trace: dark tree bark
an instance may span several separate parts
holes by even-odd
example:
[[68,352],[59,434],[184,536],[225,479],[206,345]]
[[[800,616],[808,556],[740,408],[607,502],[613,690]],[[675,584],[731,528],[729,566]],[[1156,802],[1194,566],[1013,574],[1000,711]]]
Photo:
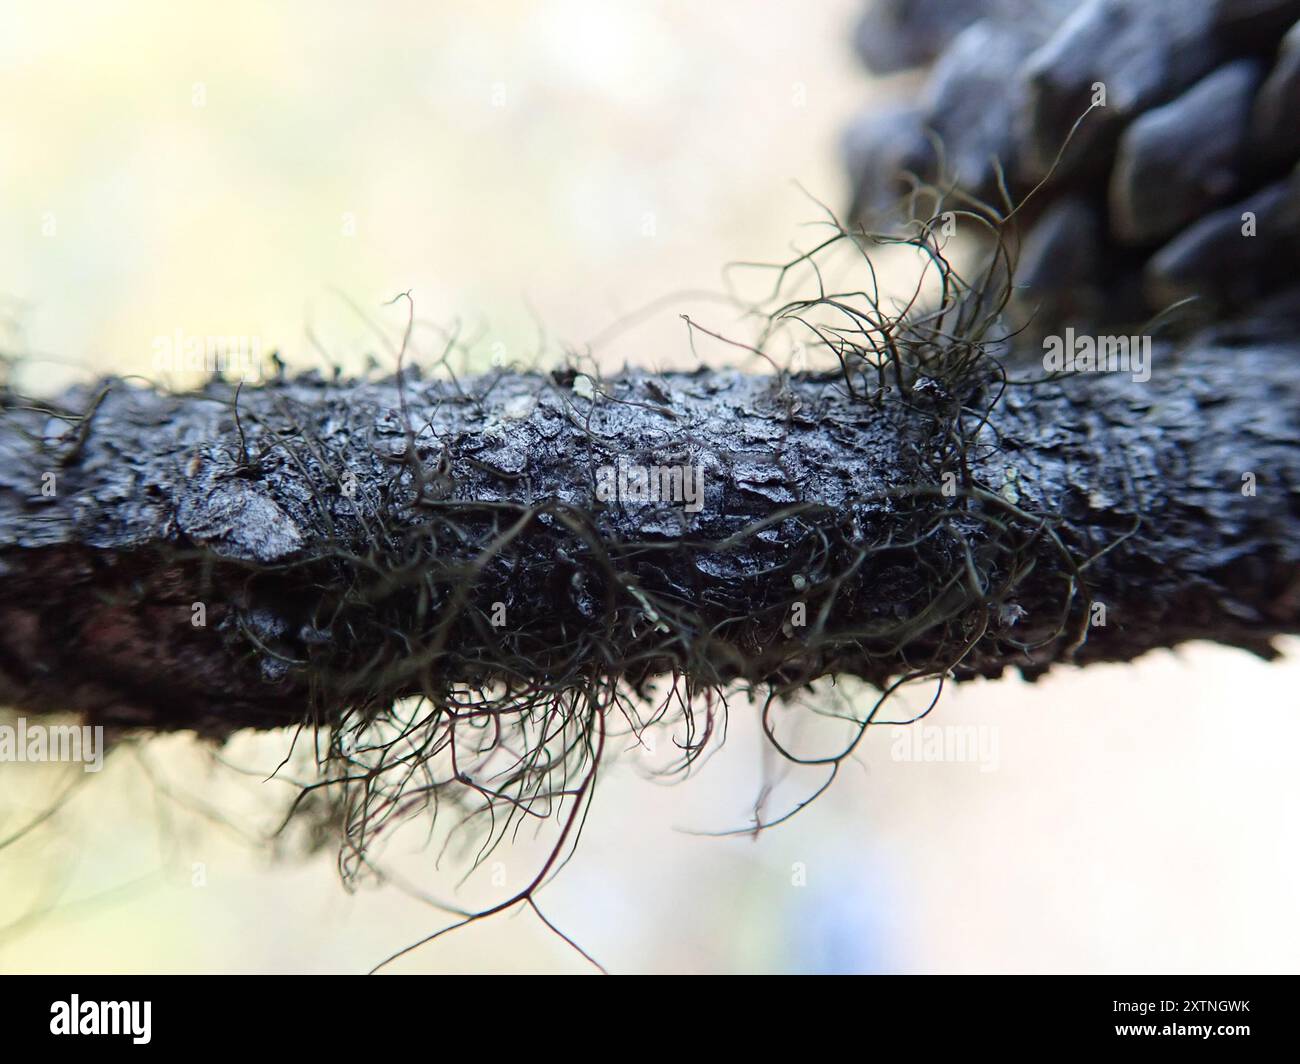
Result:
[[[441,697],[458,684],[634,684],[673,670],[702,685],[734,679],[784,686],[839,672],[884,685],[911,674],[996,675],[1010,665],[1033,677],[1057,662],[1122,661],[1190,639],[1218,640],[1270,655],[1270,637],[1300,630],[1300,344],[1203,338],[1181,352],[1157,346],[1150,382],[1110,372],[1004,389],[987,379],[960,398],[927,378],[882,394],[850,393],[842,376],[781,378],[712,371],[659,376],[631,373],[589,389],[572,375],[509,374],[466,381],[347,382],[308,377],[174,396],[113,380],[46,406],[5,393],[0,418],[0,702],[30,713],[74,710],[103,725],[211,733],[337,718],[415,692]],[[618,463],[703,468],[701,508],[597,499],[599,468]]]

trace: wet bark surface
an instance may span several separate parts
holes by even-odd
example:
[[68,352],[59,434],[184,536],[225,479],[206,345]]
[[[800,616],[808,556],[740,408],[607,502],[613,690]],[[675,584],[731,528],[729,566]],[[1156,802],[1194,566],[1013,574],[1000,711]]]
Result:
[[[1232,643],[1268,655],[1270,637],[1300,629],[1300,344],[1220,335],[1177,350],[1156,346],[1150,381],[1104,372],[1005,388],[988,381],[959,398],[927,378],[881,394],[850,393],[842,377],[760,377],[725,371],[610,378],[505,373],[471,380],[353,382],[308,376],[174,396],[114,379],[43,404],[5,393],[0,418],[0,702],[30,713],[75,709],[100,724],[209,733],[321,720],[418,692],[437,697],[458,684],[631,682],[674,672],[697,681],[797,685],[830,673],[858,675],[882,687],[907,674],[997,675],[1012,666],[1033,677],[1057,662],[1123,661],[1194,638]],[[600,495],[611,471],[674,469],[702,479],[699,506]]]

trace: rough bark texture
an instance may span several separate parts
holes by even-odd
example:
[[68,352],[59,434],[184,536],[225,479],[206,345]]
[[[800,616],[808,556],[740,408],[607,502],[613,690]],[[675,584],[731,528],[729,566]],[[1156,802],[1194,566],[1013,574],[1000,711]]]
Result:
[[[639,680],[675,669],[696,679],[796,683],[827,673],[853,673],[881,685],[926,667],[988,677],[1016,665],[1033,677],[1056,661],[1121,661],[1189,639],[1214,639],[1269,654],[1269,637],[1300,629],[1300,343],[1218,338],[1179,352],[1157,346],[1150,382],[1102,373],[1008,389],[980,428],[992,388],[974,390],[959,413],[941,382],[914,381],[908,395],[850,396],[840,376],[783,379],[713,371],[661,376],[631,374],[599,383],[594,397],[571,375],[508,374],[459,382],[407,380],[404,399],[395,381],[351,382],[302,377],[236,389],[223,382],[177,397],[114,380],[45,409],[7,394],[0,417],[0,702],[30,713],[76,709],[101,724],[214,733],[333,717],[368,700],[442,689],[454,683]],[[703,508],[597,501],[597,468],[622,460],[648,466],[687,464],[703,468]],[[806,603],[807,626],[790,623],[797,602]]]

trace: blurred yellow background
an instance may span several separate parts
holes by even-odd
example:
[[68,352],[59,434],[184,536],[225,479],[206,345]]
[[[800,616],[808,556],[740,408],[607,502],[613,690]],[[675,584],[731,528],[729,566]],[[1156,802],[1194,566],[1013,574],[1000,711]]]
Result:
[[[817,209],[794,183],[838,208],[848,195],[836,151],[840,129],[875,94],[912,92],[907,79],[874,87],[857,68],[847,43],[858,2],[697,4],[636,2],[89,4],[17,1],[0,7],[0,248],[0,306],[5,351],[24,356],[22,385],[50,390],[77,372],[148,373],[157,336],[250,336],[297,368],[321,363],[315,343],[352,366],[377,346],[372,326],[401,323],[380,302],[410,288],[422,319],[482,332],[485,348],[512,359],[533,357],[543,322],[547,349],[580,351],[623,315],[674,293],[720,289],[724,262],[782,259]],[[727,745],[693,781],[667,788],[642,779],[631,756],[604,774],[577,857],[541,899],[547,915],[614,971],[1030,971],[1295,970],[1300,964],[1300,863],[1294,827],[1300,803],[1300,670],[1292,657],[1271,667],[1220,647],[1152,655],[1135,667],[1059,672],[1037,685],[983,682],[949,693],[927,725],[978,728],[997,745],[980,763],[905,760],[906,742],[878,728],[830,793],[791,822],[754,840],[701,838],[688,832],[744,827],[773,765],[739,701]],[[395,886],[345,894],[331,858],[274,863],[260,845],[203,815],[207,805],[252,837],[271,823],[287,788],[258,782],[278,764],[286,738],[239,739],[224,755],[244,776],[181,737],[123,751],[45,828],[0,852],[0,971],[359,971],[442,925],[443,917]],[[583,962],[525,913],[478,925],[405,957],[393,970],[585,971]],[[599,350],[606,364],[689,364],[681,311],[712,304],[680,294]],[[400,836],[386,856],[411,888],[451,898],[464,867],[422,849],[419,827]],[[31,765],[0,770],[0,838],[23,826],[65,777]],[[528,882],[540,851],[527,842],[499,853],[460,897],[480,905]],[[821,777],[789,774],[778,793],[786,801],[815,788]]]

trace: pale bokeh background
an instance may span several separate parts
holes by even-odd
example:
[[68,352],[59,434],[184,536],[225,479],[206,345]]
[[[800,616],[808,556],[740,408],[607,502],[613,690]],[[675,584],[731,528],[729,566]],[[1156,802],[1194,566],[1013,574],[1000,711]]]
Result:
[[[213,5],[19,2],[0,8],[0,248],[5,350],[25,355],[24,384],[49,389],[79,371],[149,372],[156,336],[250,336],[297,367],[318,364],[309,328],[334,358],[356,365],[377,344],[363,316],[390,330],[398,323],[380,302],[411,288],[422,318],[482,331],[484,349],[531,358],[543,321],[549,350],[581,349],[621,315],[678,291],[720,290],[720,266],[735,259],[780,259],[817,211],[792,182],[838,207],[847,195],[835,151],[840,128],[874,94],[912,92],[907,80],[872,87],[855,66],[846,41],[857,4],[599,2]],[[1268,665],[1219,647],[1153,655],[1135,667],[1061,672],[1032,687],[1012,680],[953,691],[927,723],[982,728],[997,750],[981,764],[902,761],[891,729],[877,729],[828,796],[758,841],[688,834],[743,826],[771,765],[740,702],[727,745],[693,781],[669,789],[644,780],[629,757],[604,776],[577,858],[541,899],[549,916],[614,971],[1296,970],[1300,965],[1300,864],[1294,827],[1300,803],[1300,665]],[[283,737],[236,743],[224,756],[253,776],[221,768],[182,738],[122,752],[48,827],[0,853],[0,971],[358,971],[441,925],[442,917],[394,887],[344,894],[331,859],[274,864],[263,848],[194,810],[214,806],[248,836],[266,828],[285,789],[257,781],[278,762]],[[526,913],[480,925],[406,957],[394,970],[587,970]],[[722,326],[726,311],[683,295],[600,349],[606,363],[680,364],[689,357],[680,311]],[[22,825],[58,784],[55,771],[6,764],[0,772],[0,837]],[[461,870],[452,857],[437,869],[414,830],[387,855],[411,887],[452,896]],[[538,851],[522,844],[468,885],[462,900],[482,905],[529,880]],[[820,779],[793,774],[777,794],[787,800]]]

